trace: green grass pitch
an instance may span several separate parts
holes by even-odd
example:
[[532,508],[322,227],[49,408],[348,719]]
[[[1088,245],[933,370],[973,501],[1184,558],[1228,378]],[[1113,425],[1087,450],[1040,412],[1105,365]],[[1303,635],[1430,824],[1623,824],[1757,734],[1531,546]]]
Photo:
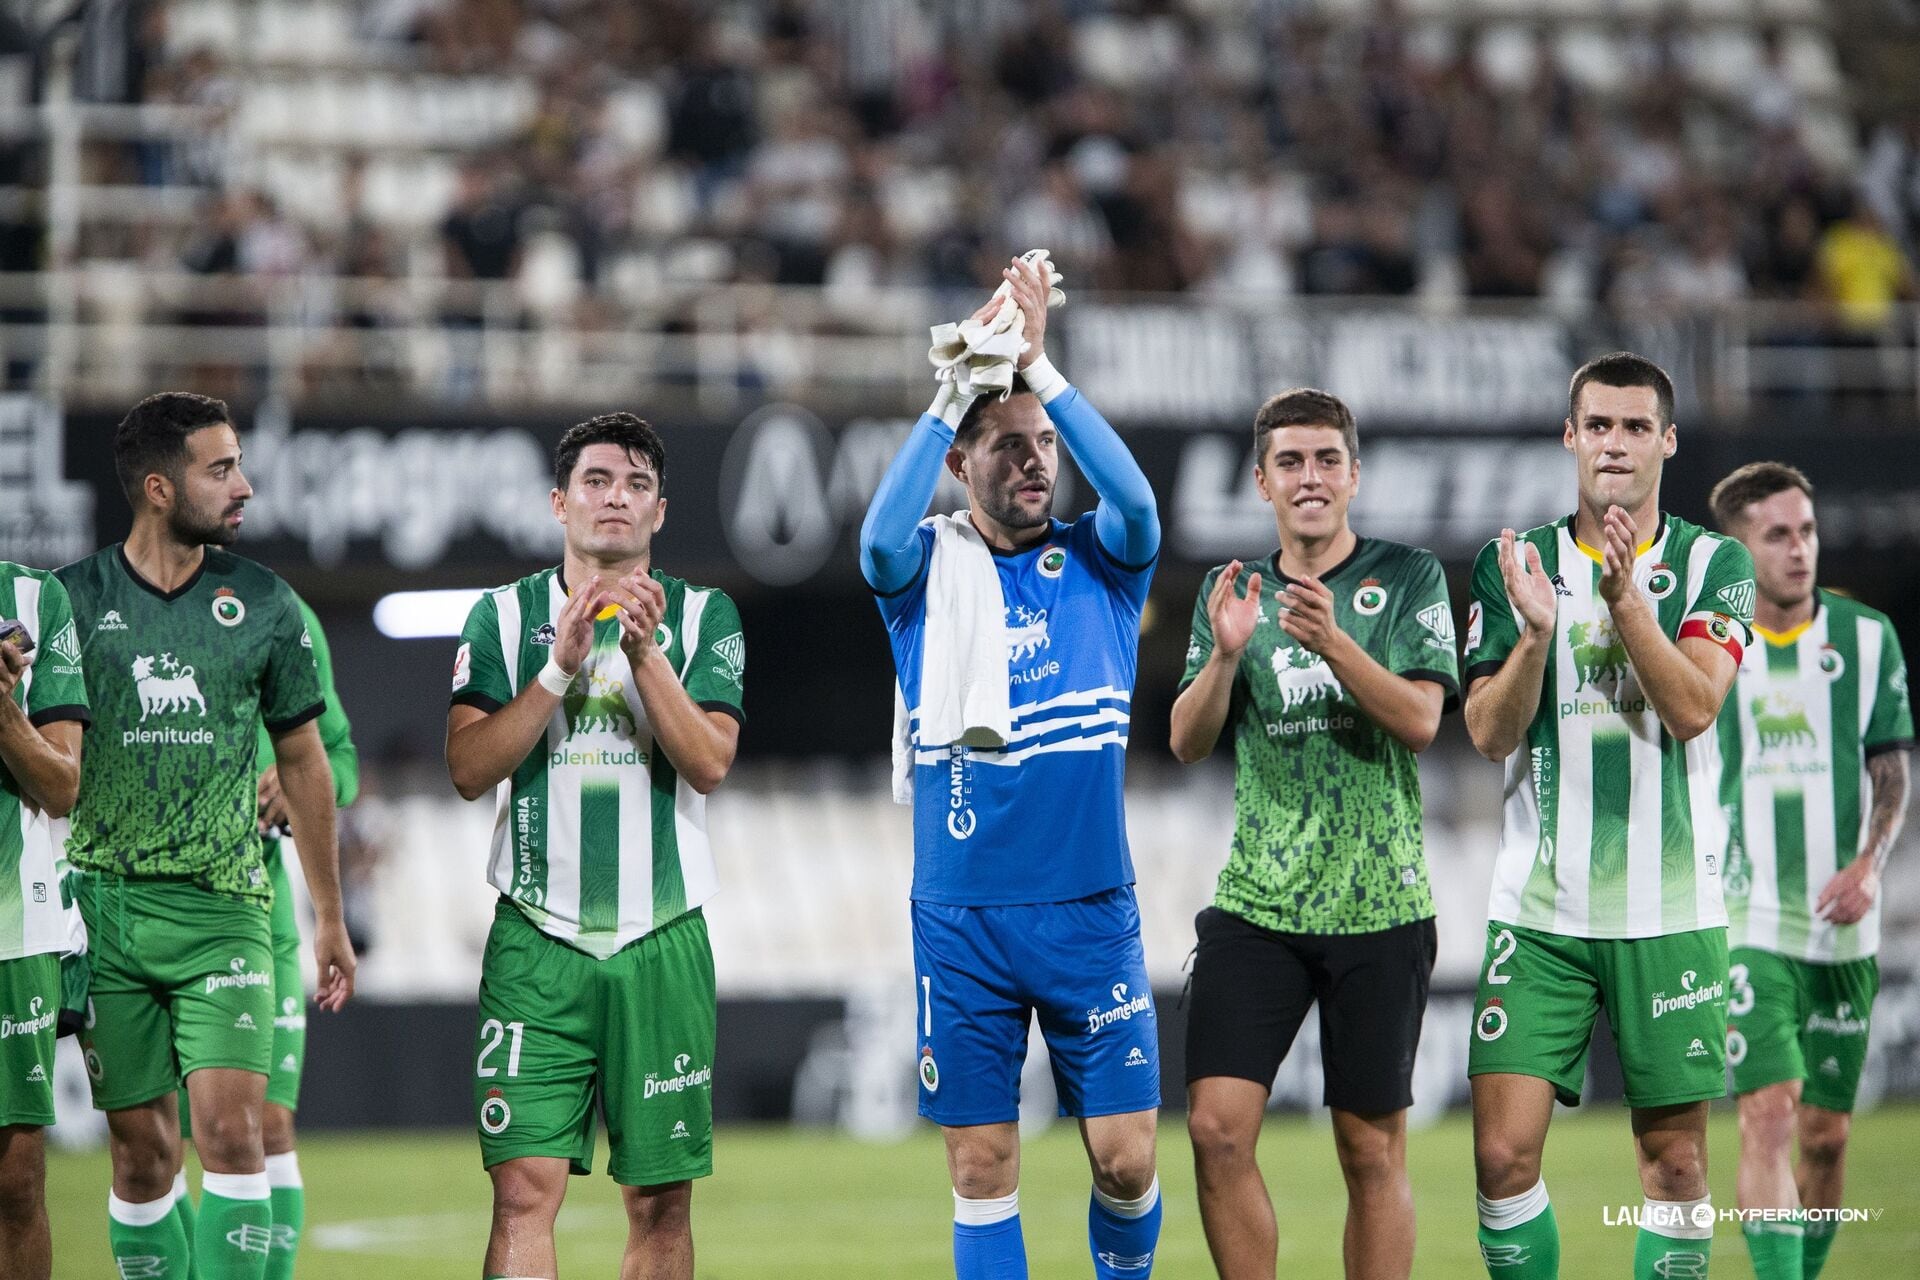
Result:
[[[936,1132],[927,1127],[898,1145],[870,1145],[832,1134],[780,1127],[722,1126],[717,1139],[717,1175],[698,1185],[695,1198],[696,1274],[704,1280],[858,1280],[949,1275],[950,1192]],[[306,1138],[300,1153],[309,1199],[307,1238],[298,1273],[303,1280],[472,1278],[478,1275],[488,1222],[487,1186],[471,1135],[386,1133]],[[1563,1278],[1577,1280],[1630,1275],[1633,1231],[1603,1225],[1603,1206],[1640,1202],[1625,1111],[1610,1106],[1558,1116],[1548,1146],[1546,1175],[1563,1235]],[[1913,1176],[1920,1145],[1920,1106],[1904,1104],[1862,1116],[1856,1127],[1846,1204],[1885,1211],[1878,1221],[1843,1227],[1826,1275],[1834,1280],[1910,1275],[1920,1248],[1920,1181]],[[1337,1278],[1344,1194],[1325,1123],[1280,1117],[1268,1123],[1259,1154],[1281,1214],[1281,1274]],[[1415,1275],[1422,1280],[1485,1280],[1475,1245],[1469,1123],[1458,1115],[1409,1139],[1419,1226]],[[1024,1229],[1034,1277],[1086,1276],[1086,1166],[1073,1128],[1063,1123],[1026,1146],[1021,1186]],[[105,1239],[106,1155],[51,1155],[48,1192],[56,1249],[56,1278],[112,1276]],[[613,1185],[599,1173],[574,1180],[558,1226],[563,1276],[615,1275],[625,1228]],[[1212,1276],[1200,1227],[1184,1130],[1175,1122],[1162,1127],[1160,1163],[1167,1211],[1156,1274],[1175,1279]],[[1720,1106],[1712,1123],[1713,1191],[1717,1206],[1734,1204],[1735,1136],[1731,1106]],[[1742,1279],[1753,1274],[1735,1224],[1721,1223],[1716,1238],[1714,1274]]]

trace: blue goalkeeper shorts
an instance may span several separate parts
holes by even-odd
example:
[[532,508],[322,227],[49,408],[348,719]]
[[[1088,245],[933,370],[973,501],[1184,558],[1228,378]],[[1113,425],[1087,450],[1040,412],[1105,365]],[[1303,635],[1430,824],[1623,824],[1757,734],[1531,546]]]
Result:
[[911,906],[918,1005],[917,1043],[920,1114],[942,1125],[965,1126],[1018,1120],[1020,1078],[1027,1050],[1030,1021],[1036,1015],[1049,1052],[1062,1116],[1090,1117],[1158,1108],[1161,1100],[1157,1017],[1144,961],[1138,910],[1131,885],[1084,899],[1031,905],[972,907],[916,902]]

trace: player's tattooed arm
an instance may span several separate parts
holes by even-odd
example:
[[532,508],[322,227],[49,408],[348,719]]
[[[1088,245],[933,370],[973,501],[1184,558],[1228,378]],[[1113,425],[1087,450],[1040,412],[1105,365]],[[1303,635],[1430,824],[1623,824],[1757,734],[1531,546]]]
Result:
[[353,992],[355,959],[345,926],[339,878],[332,771],[316,721],[310,721],[272,737],[279,780],[300,852],[300,861],[315,914],[314,943],[318,977],[316,1003],[330,1011],[339,1011]]
[[1879,894],[1881,875],[1903,823],[1909,794],[1908,750],[1904,748],[1879,752],[1866,761],[1872,792],[1866,849],[1827,883],[1816,902],[1815,914],[1837,925],[1855,924],[1864,917]]
[[1636,531],[1623,509],[1614,505],[1605,515],[1602,573],[1598,586],[1643,690],[1668,733],[1678,741],[1689,741],[1712,727],[1737,673],[1738,659],[1722,645],[1702,636],[1684,636],[1678,642],[1668,639],[1648,598],[1631,585]]
[[[551,691],[539,679],[529,679],[507,704],[493,711],[460,702],[449,708],[445,753],[451,778],[459,794],[468,801],[481,797],[514,772],[545,733],[562,695]],[[593,575],[571,594],[557,621],[551,661],[566,678],[576,674],[591,649],[595,617],[608,600],[597,575]]]
[[1378,726],[1416,752],[1425,751],[1437,733],[1446,695],[1444,687],[1432,681],[1408,679],[1387,669],[1338,625],[1332,592],[1318,579],[1310,576],[1287,586],[1277,624],[1307,649],[1320,655],[1363,713]]
[[1514,647],[1496,673],[1473,680],[1466,693],[1464,709],[1467,729],[1477,751],[1489,760],[1502,761],[1520,746],[1538,709],[1557,616],[1557,593],[1544,568],[1538,548],[1529,543],[1522,545],[1513,529],[1502,530],[1497,558],[1504,589],[1522,624]]

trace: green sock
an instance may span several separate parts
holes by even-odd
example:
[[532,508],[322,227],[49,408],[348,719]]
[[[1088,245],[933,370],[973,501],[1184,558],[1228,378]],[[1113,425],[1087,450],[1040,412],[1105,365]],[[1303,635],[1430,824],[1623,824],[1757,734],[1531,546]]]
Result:
[[304,1191],[295,1152],[267,1156],[267,1171],[271,1188],[272,1236],[266,1273],[267,1280],[292,1280],[304,1217]]
[[264,1280],[272,1232],[267,1174],[223,1174],[204,1172],[194,1248],[195,1269],[199,1280]]
[[1803,1227],[1797,1223],[1743,1223],[1742,1228],[1757,1280],[1803,1280]]
[[109,1242],[119,1276],[132,1280],[188,1280],[188,1245],[175,1214],[171,1196],[143,1204],[124,1202],[109,1192]]
[[195,1235],[197,1214],[187,1184],[183,1169],[176,1177],[174,1184],[175,1199],[173,1213],[180,1223],[188,1248],[187,1268],[186,1273],[187,1280],[197,1280],[192,1266],[191,1249]]
[[1700,1226],[1693,1225],[1693,1215],[1700,1210],[1712,1215],[1710,1197],[1690,1202],[1663,1202],[1648,1200],[1644,1201],[1642,1223],[1637,1233],[1634,1269],[1635,1280],[1703,1280],[1707,1277],[1712,1241],[1712,1217]]
[[1837,1232],[1837,1223],[1832,1221],[1808,1222],[1805,1227],[1803,1251],[1803,1270],[1804,1280],[1817,1280],[1826,1263]]
[[1555,1217],[1543,1181],[1529,1191],[1508,1199],[1496,1200],[1478,1197],[1479,1220],[1478,1239],[1484,1263],[1495,1280],[1557,1280],[1560,1254],[1560,1240]]

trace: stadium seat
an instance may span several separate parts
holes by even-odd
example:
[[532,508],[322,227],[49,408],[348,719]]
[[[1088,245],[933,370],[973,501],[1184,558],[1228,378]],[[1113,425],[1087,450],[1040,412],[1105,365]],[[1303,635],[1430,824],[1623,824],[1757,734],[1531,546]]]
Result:
[[1629,63],[1618,39],[1611,31],[1596,25],[1578,24],[1562,28],[1554,37],[1555,62],[1563,74],[1578,87],[1602,94],[1618,93],[1629,79]]

